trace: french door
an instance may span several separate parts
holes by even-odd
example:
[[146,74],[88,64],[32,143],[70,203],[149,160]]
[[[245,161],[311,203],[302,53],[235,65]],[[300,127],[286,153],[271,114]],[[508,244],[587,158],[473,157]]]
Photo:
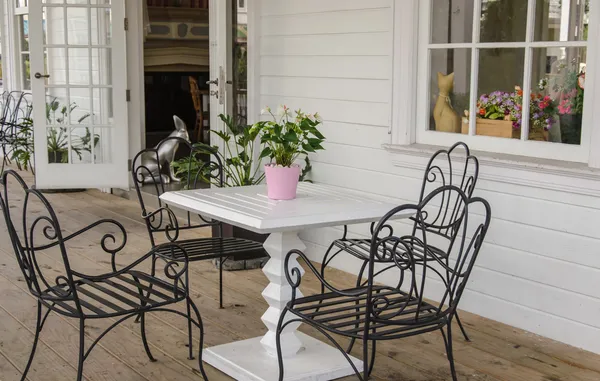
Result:
[[128,163],[128,133],[126,88],[125,19],[124,0],[38,0],[29,2],[29,38],[31,85],[33,100],[33,120],[36,180],[36,186],[43,189],[62,188],[129,188]]
[[[229,114],[240,124],[248,124],[247,105],[247,45],[248,24],[247,19],[247,9],[249,0],[211,0],[209,4],[210,20],[209,28],[210,52],[210,80],[211,99],[210,103],[211,113],[211,130],[222,130],[226,128],[218,117],[219,114]],[[217,144],[224,151],[223,142],[218,140]]]

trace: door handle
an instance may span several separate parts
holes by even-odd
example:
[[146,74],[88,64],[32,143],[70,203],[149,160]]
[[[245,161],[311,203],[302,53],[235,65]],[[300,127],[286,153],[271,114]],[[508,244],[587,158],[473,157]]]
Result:
[[208,85],[212,85],[210,84],[217,86],[219,85],[219,80],[217,77],[216,79],[207,81],[206,84]]
[[50,78],[50,75],[47,74],[43,75],[38,72],[37,71],[34,75],[35,78],[37,79],[46,78]]

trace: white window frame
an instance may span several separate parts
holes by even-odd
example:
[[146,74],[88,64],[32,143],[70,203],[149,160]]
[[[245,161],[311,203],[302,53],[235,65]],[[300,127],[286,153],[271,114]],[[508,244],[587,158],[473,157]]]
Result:
[[18,20],[19,16],[29,15],[29,6],[21,7],[16,7],[16,1],[13,3],[14,9],[12,16],[13,20],[13,30],[12,30],[14,45],[14,56],[13,58],[15,79],[14,83],[16,86],[15,90],[26,91],[32,91],[29,89],[24,89],[23,57],[21,42],[21,37],[20,26]]
[[0,93],[2,93],[7,86],[6,81],[6,70],[7,70],[5,61],[8,59],[6,52],[7,48],[7,29],[5,23],[5,18],[6,14],[4,10],[5,4],[4,0],[0,0],[0,62],[4,62],[2,66],[2,83],[0,86]]
[[[600,96],[596,94],[596,89],[600,84],[600,76],[596,76],[600,39],[600,0],[591,0],[587,42],[533,42],[533,33],[535,0],[529,3],[527,16],[528,24],[526,41],[518,43],[488,43],[442,44],[446,48],[454,48],[525,47],[525,73],[523,87],[524,95],[531,91],[531,48],[551,46],[587,46],[586,89],[582,127],[581,146],[526,140],[528,135],[527,126],[523,126],[520,140],[475,135],[475,118],[470,118],[469,134],[447,133],[429,130],[429,48],[430,12],[431,0],[394,0],[394,34],[392,143],[396,145],[409,145],[414,143],[439,146],[448,146],[459,140],[466,142],[473,150],[538,158],[587,163],[591,167],[600,167],[600,126],[593,126],[594,115],[599,116]],[[475,2],[473,36],[473,41],[479,41],[480,2]],[[471,109],[475,109],[477,94],[477,81],[471,81]],[[478,53],[474,48],[471,55],[472,63],[472,71],[478,70]],[[528,121],[528,115],[524,115],[523,120]],[[477,78],[477,73],[473,73],[473,78]]]

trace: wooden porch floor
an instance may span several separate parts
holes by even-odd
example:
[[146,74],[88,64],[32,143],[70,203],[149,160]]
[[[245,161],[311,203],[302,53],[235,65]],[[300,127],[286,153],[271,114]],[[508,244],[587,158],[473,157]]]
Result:
[[[600,356],[474,315],[463,312],[461,316],[473,341],[467,344],[457,332],[455,343],[455,355],[460,380],[555,381],[600,381]],[[106,336],[85,362],[84,379],[93,381],[136,380],[200,380],[196,361],[186,360],[185,321],[156,313],[147,319],[149,340],[157,362],[149,362],[142,347],[138,326],[132,321],[125,322]],[[267,331],[260,319],[267,306],[260,293],[268,282],[260,270],[224,273],[226,309],[218,309],[218,272],[209,262],[191,264],[192,295],[200,309],[205,325],[205,346],[211,346],[260,335]],[[2,219],[0,240],[0,381],[19,380],[30,350],[35,324],[35,301],[29,294],[19,270]],[[100,218],[113,218],[123,223],[128,232],[128,245],[121,259],[126,263],[150,249],[145,228],[141,221],[137,203],[95,191],[80,193],[47,195],[57,212],[63,229],[72,232]],[[379,344],[373,380],[420,381],[449,380],[450,376],[441,336],[437,333]],[[46,323],[28,380],[62,381],[75,380],[78,338],[77,322],[52,314]],[[92,271],[108,270],[108,259],[90,250],[97,242],[78,240],[70,245],[71,266]],[[109,321],[92,321],[86,328],[87,337],[95,339]],[[303,294],[307,295],[317,291],[316,279],[307,272],[302,283]],[[210,380],[227,380],[231,379],[207,365]],[[299,329],[312,336],[316,332],[305,325]],[[344,279],[353,279],[340,272],[337,278],[343,284]],[[52,258],[45,258],[47,266],[52,267]],[[360,357],[360,346],[355,346],[356,356]]]

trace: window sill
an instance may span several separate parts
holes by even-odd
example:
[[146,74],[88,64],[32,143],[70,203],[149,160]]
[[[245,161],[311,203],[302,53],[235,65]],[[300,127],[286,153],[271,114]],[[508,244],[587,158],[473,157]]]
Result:
[[[570,162],[515,155],[503,154],[480,151],[470,151],[478,158],[480,166],[486,169],[480,171],[480,179],[492,181],[497,181],[527,186],[533,186],[545,189],[559,190],[564,192],[591,195],[600,198],[600,169],[592,168],[584,163]],[[425,169],[428,159],[437,151],[446,147],[421,144],[402,145],[390,144],[384,144],[383,148],[390,153],[426,159],[418,162],[398,158],[391,159],[394,166],[400,167]]]

